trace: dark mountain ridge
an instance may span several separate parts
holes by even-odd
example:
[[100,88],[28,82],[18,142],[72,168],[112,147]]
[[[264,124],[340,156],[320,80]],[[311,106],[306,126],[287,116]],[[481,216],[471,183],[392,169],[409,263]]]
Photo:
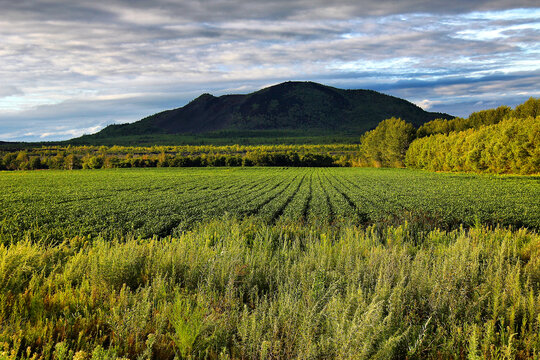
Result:
[[370,90],[345,90],[310,82],[294,82],[290,81],[269,87],[244,95],[225,95],[217,97],[210,94],[203,94],[186,105],[180,108],[164,111],[130,124],[111,125],[93,135],[87,135],[77,140],[141,136],[160,134],[204,135],[204,134],[248,132],[252,134],[271,131],[300,131],[305,135],[310,133],[339,134],[360,134],[375,127],[380,121],[393,116],[402,118],[417,127],[436,118],[453,119],[449,114],[427,112],[408,101]]

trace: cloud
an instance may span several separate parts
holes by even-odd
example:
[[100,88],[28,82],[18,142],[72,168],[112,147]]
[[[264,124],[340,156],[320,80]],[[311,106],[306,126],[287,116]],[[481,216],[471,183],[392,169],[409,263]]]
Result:
[[12,96],[21,95],[23,94],[21,90],[18,88],[17,87],[4,84],[5,85],[0,85],[0,98],[8,97]]
[[49,132],[30,132],[22,134],[25,137],[29,137],[33,138],[37,136],[41,139],[45,140],[52,137],[63,136],[78,137],[87,134],[95,133],[104,127],[100,125],[90,127],[86,128],[68,129],[57,128]]
[[157,0],[151,2],[140,0],[95,0],[91,2],[74,0],[67,3],[61,0],[35,0],[33,1],[4,1],[3,7],[10,11],[17,18],[32,18],[40,20],[57,20],[100,21],[121,21],[146,25],[158,25],[166,21],[178,21],[213,22],[234,19],[308,19],[328,18],[345,19],[352,17],[371,16],[380,16],[415,13],[446,14],[457,14],[503,10],[510,9],[539,7],[536,2],[529,0],[479,0],[475,1],[463,0],[448,1],[442,0],[405,0],[397,2],[393,0],[345,0],[328,2],[323,0],[279,0],[255,2],[248,2],[241,0],[208,0],[204,1],[192,0],[181,1]]
[[333,2],[313,0],[249,2],[234,0],[182,1],[161,0],[155,1],[29,1],[1,1],[0,21],[0,62],[0,132],[2,139],[38,139],[41,133],[55,139],[71,138],[70,130],[89,129],[115,122],[135,121],[155,112],[183,105],[203,92],[219,94],[250,91],[285,80],[311,80],[346,88],[369,88],[400,96],[436,111],[443,109],[453,114],[464,115],[480,101],[517,101],[539,93],[540,7],[533,1],[439,1],[417,0],[343,1]]
[[415,103],[424,110],[428,110],[435,104],[437,104],[441,102],[439,101],[435,101],[427,99],[425,99],[423,100]]

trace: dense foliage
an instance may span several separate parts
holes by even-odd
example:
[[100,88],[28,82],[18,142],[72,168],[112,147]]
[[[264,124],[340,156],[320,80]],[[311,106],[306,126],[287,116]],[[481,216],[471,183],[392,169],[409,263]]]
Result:
[[361,140],[359,161],[351,161],[352,165],[369,166],[401,167],[405,166],[436,171],[456,171],[525,174],[540,173],[540,109],[540,99],[531,98],[513,110],[508,107],[502,106],[496,109],[482,111],[471,114],[467,119],[458,118],[451,120],[434,120],[422,126],[415,132],[413,126],[398,119],[391,119],[383,121],[373,130],[365,134]]
[[122,239],[79,237],[68,238],[57,247],[23,242],[0,248],[0,359],[114,359],[121,357],[135,359],[288,359],[299,358],[322,359],[340,358],[369,359],[439,358],[450,359],[524,359],[537,357],[540,347],[540,236],[525,230],[513,231],[480,227],[449,232],[430,230],[415,223],[393,226],[376,225],[363,229],[350,225],[338,227],[305,227],[297,223],[269,225],[252,220],[238,222],[225,219],[209,223],[173,238],[157,239]]
[[15,151],[0,151],[0,170],[69,169],[125,168],[138,167],[188,167],[275,166],[314,167],[327,166],[350,166],[357,155],[358,146],[347,144],[321,145],[307,145],[302,145],[214,146],[155,146],[149,147],[99,146],[54,146],[30,148],[25,150]]
[[451,120],[437,119],[429,122],[421,126],[420,127],[417,132],[417,136],[421,137],[438,134],[447,134],[456,131],[461,131],[469,129],[477,129],[482,126],[497,124],[511,113],[511,109],[507,106],[501,106],[496,109],[480,111],[471,114],[467,119],[461,118],[456,118]]
[[460,132],[452,132],[448,134],[439,134],[415,140],[409,147],[406,157],[406,164],[410,167],[438,171],[465,171],[525,174],[538,173],[540,169],[540,116],[535,118],[531,117],[523,119],[511,118],[502,121],[494,125],[482,127],[476,130],[472,129]]
[[406,152],[415,135],[415,129],[413,125],[408,123],[401,119],[392,118],[383,121],[373,130],[364,134],[361,139],[361,147],[360,158],[366,166],[385,167],[404,167],[404,160]]
[[508,117],[511,112],[511,108],[506,106],[498,107],[500,108],[481,111],[473,113],[467,118],[455,118],[450,120],[442,119],[437,119],[429,122],[421,126],[417,131],[417,137],[423,137],[436,134],[447,134],[456,131],[462,131],[473,128],[476,129],[485,125],[492,125],[497,123]]
[[540,98],[534,98],[532,97],[523,104],[517,106],[511,116],[518,118],[526,118],[531,117],[535,118],[540,116]]
[[363,224],[371,224],[409,214],[423,218],[439,227],[448,229],[476,223],[512,225],[540,229],[540,186],[537,178],[520,177],[429,173],[404,169],[319,168],[194,168],[186,169],[164,168],[160,169],[119,169],[92,171],[43,171],[3,173],[0,177],[0,224],[0,243],[7,244],[27,238],[45,243],[58,242],[70,237],[104,234],[110,238],[132,234],[145,237],[174,235],[191,228],[197,223],[226,213],[235,218],[253,216],[270,223],[288,219],[308,224],[336,224],[345,220]]
[[509,118],[522,119],[526,119],[530,117],[535,118],[540,115],[540,99],[536,99],[532,97],[522,104],[518,105],[514,110],[507,106],[501,106],[495,109],[490,109],[472,113],[468,118],[457,118],[449,120],[445,119],[436,119],[425,124],[419,127],[417,133],[417,137],[421,138],[426,136],[438,134],[448,134],[452,132],[458,132],[470,129],[478,129],[484,126],[497,124],[502,121]]

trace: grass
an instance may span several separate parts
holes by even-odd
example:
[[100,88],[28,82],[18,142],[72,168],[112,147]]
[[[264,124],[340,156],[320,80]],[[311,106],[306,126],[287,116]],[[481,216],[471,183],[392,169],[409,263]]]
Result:
[[540,345],[540,237],[535,232],[478,226],[467,230],[418,232],[413,225],[359,227],[349,224],[337,226],[307,226],[296,223],[269,225],[255,219],[247,220],[221,219],[203,224],[177,237],[138,239],[71,238],[56,246],[24,242],[0,248],[0,352],[0,358],[107,359],[124,358],[185,359],[322,358],[388,359],[415,358],[482,358],[513,359],[538,358]]

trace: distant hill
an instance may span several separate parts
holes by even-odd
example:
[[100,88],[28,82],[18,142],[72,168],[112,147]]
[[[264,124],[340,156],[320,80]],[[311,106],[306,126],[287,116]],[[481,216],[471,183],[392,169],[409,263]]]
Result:
[[227,143],[227,139],[257,139],[273,138],[277,140],[285,138],[326,137],[342,138],[347,136],[358,138],[362,133],[375,127],[380,121],[393,116],[402,118],[418,127],[427,122],[437,118],[451,119],[449,114],[427,112],[408,101],[369,90],[345,90],[327,86],[312,82],[286,82],[244,95],[227,95],[216,97],[209,94],[203,94],[183,107],[158,113],[133,123],[108,126],[96,134],[84,136],[70,141],[72,143],[95,143],[114,144],[160,142],[160,140],[194,142],[204,139]]

